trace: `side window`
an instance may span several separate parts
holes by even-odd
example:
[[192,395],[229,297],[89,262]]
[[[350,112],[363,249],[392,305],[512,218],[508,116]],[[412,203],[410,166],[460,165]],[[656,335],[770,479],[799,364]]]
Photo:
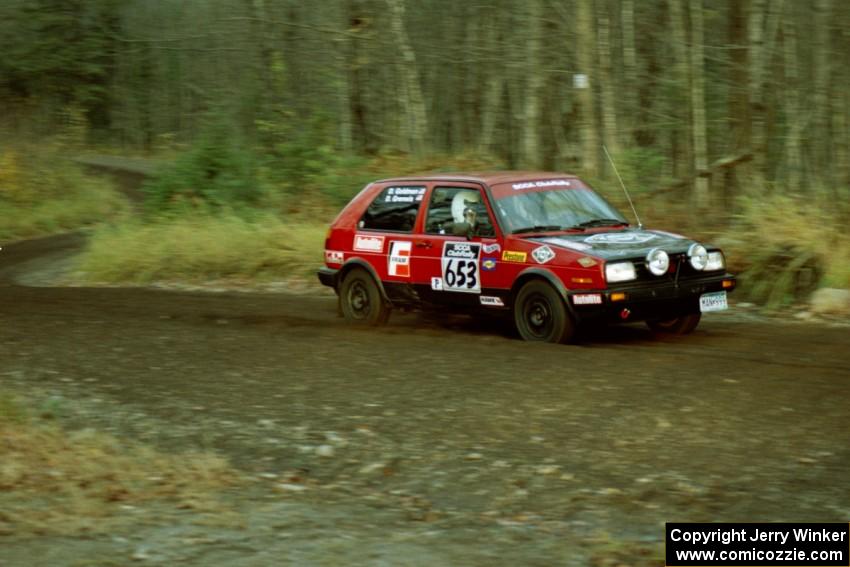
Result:
[[495,232],[479,189],[452,187],[436,187],[432,192],[425,224],[425,232],[431,234],[452,234],[454,223],[459,222],[470,222],[474,228],[474,235],[485,237],[495,236]]
[[401,232],[412,232],[420,205],[426,190],[425,186],[397,186],[385,188],[370,205],[359,222],[359,227],[365,229]]

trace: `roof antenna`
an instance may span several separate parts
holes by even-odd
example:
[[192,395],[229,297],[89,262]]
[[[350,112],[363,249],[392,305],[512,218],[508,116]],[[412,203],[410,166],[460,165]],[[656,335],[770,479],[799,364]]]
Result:
[[628,192],[624,183],[605,145],[603,143],[602,147],[606,156],[611,164],[627,198],[632,210],[635,217],[638,223],[638,229],[642,230],[642,224]]

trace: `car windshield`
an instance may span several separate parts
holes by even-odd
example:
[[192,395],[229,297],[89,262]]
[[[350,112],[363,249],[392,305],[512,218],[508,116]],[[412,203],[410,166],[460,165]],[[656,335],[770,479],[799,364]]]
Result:
[[508,231],[513,233],[550,231],[574,229],[581,230],[593,227],[627,225],[627,220],[620,212],[598,194],[588,188],[575,188],[521,192],[496,200],[496,209],[504,222]]

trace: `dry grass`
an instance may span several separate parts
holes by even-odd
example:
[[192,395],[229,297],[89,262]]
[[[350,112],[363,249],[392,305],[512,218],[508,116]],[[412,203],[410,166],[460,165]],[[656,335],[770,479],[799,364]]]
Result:
[[174,455],[164,454],[144,445],[129,442],[89,429],[69,432],[41,416],[31,401],[0,392],[0,534],[58,533],[65,534],[102,531],[119,514],[129,507],[151,502],[164,503],[173,508],[211,511],[217,508],[215,493],[238,482],[240,478],[224,459],[208,453]]
[[116,192],[111,185],[101,178],[85,174],[82,169],[65,156],[61,147],[47,143],[36,147],[24,146],[0,146],[0,242],[43,235],[76,228],[124,215],[130,210],[125,199]]
[[844,228],[839,211],[813,199],[787,195],[775,194],[764,196],[740,199],[740,211],[733,224],[720,240],[730,261],[730,268],[741,273],[741,290],[749,299],[775,307],[803,300],[812,291],[818,287],[850,288],[850,240]]
[[144,283],[178,281],[193,282],[209,280],[258,281],[283,280],[308,276],[321,264],[327,223],[287,222],[275,216],[265,215],[251,220],[234,215],[205,216],[183,217],[146,223],[135,221],[97,230],[92,237],[88,248],[79,261],[79,277],[85,281],[106,283],[119,282]]
[[71,279],[83,283],[164,283],[175,282],[196,283],[213,281],[234,284],[295,280],[313,281],[315,269],[321,265],[324,240],[328,226],[341,206],[333,204],[335,198],[346,201],[360,190],[364,184],[379,177],[427,170],[490,169],[499,166],[493,159],[474,155],[436,156],[414,160],[404,154],[381,154],[351,170],[329,171],[321,180],[326,192],[305,188],[299,196],[283,195],[279,204],[280,215],[255,211],[246,213],[212,212],[189,208],[158,219],[124,219],[111,226],[103,226],[94,231],[87,249],[80,258]]

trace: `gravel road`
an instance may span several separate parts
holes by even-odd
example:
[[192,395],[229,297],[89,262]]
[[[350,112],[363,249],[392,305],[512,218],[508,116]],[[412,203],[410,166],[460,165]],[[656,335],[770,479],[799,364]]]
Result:
[[170,452],[201,448],[219,451],[258,483],[228,496],[234,520],[201,521],[189,511],[161,510],[127,530],[81,537],[0,535],[0,565],[123,565],[128,563],[204,565],[661,565],[664,521],[847,521],[850,517],[850,429],[850,335],[846,326],[763,319],[734,312],[708,316],[691,337],[658,339],[640,325],[595,331],[577,346],[536,345],[520,342],[490,322],[459,318],[439,322],[413,314],[397,314],[380,330],[352,328],[336,317],[334,296],[317,291],[311,294],[185,292],[135,288],[28,287],[16,284],[36,269],[42,273],[81,245],[82,237],[70,235],[11,245],[0,252],[0,382],[75,402],[69,426],[92,427],[143,440]]

